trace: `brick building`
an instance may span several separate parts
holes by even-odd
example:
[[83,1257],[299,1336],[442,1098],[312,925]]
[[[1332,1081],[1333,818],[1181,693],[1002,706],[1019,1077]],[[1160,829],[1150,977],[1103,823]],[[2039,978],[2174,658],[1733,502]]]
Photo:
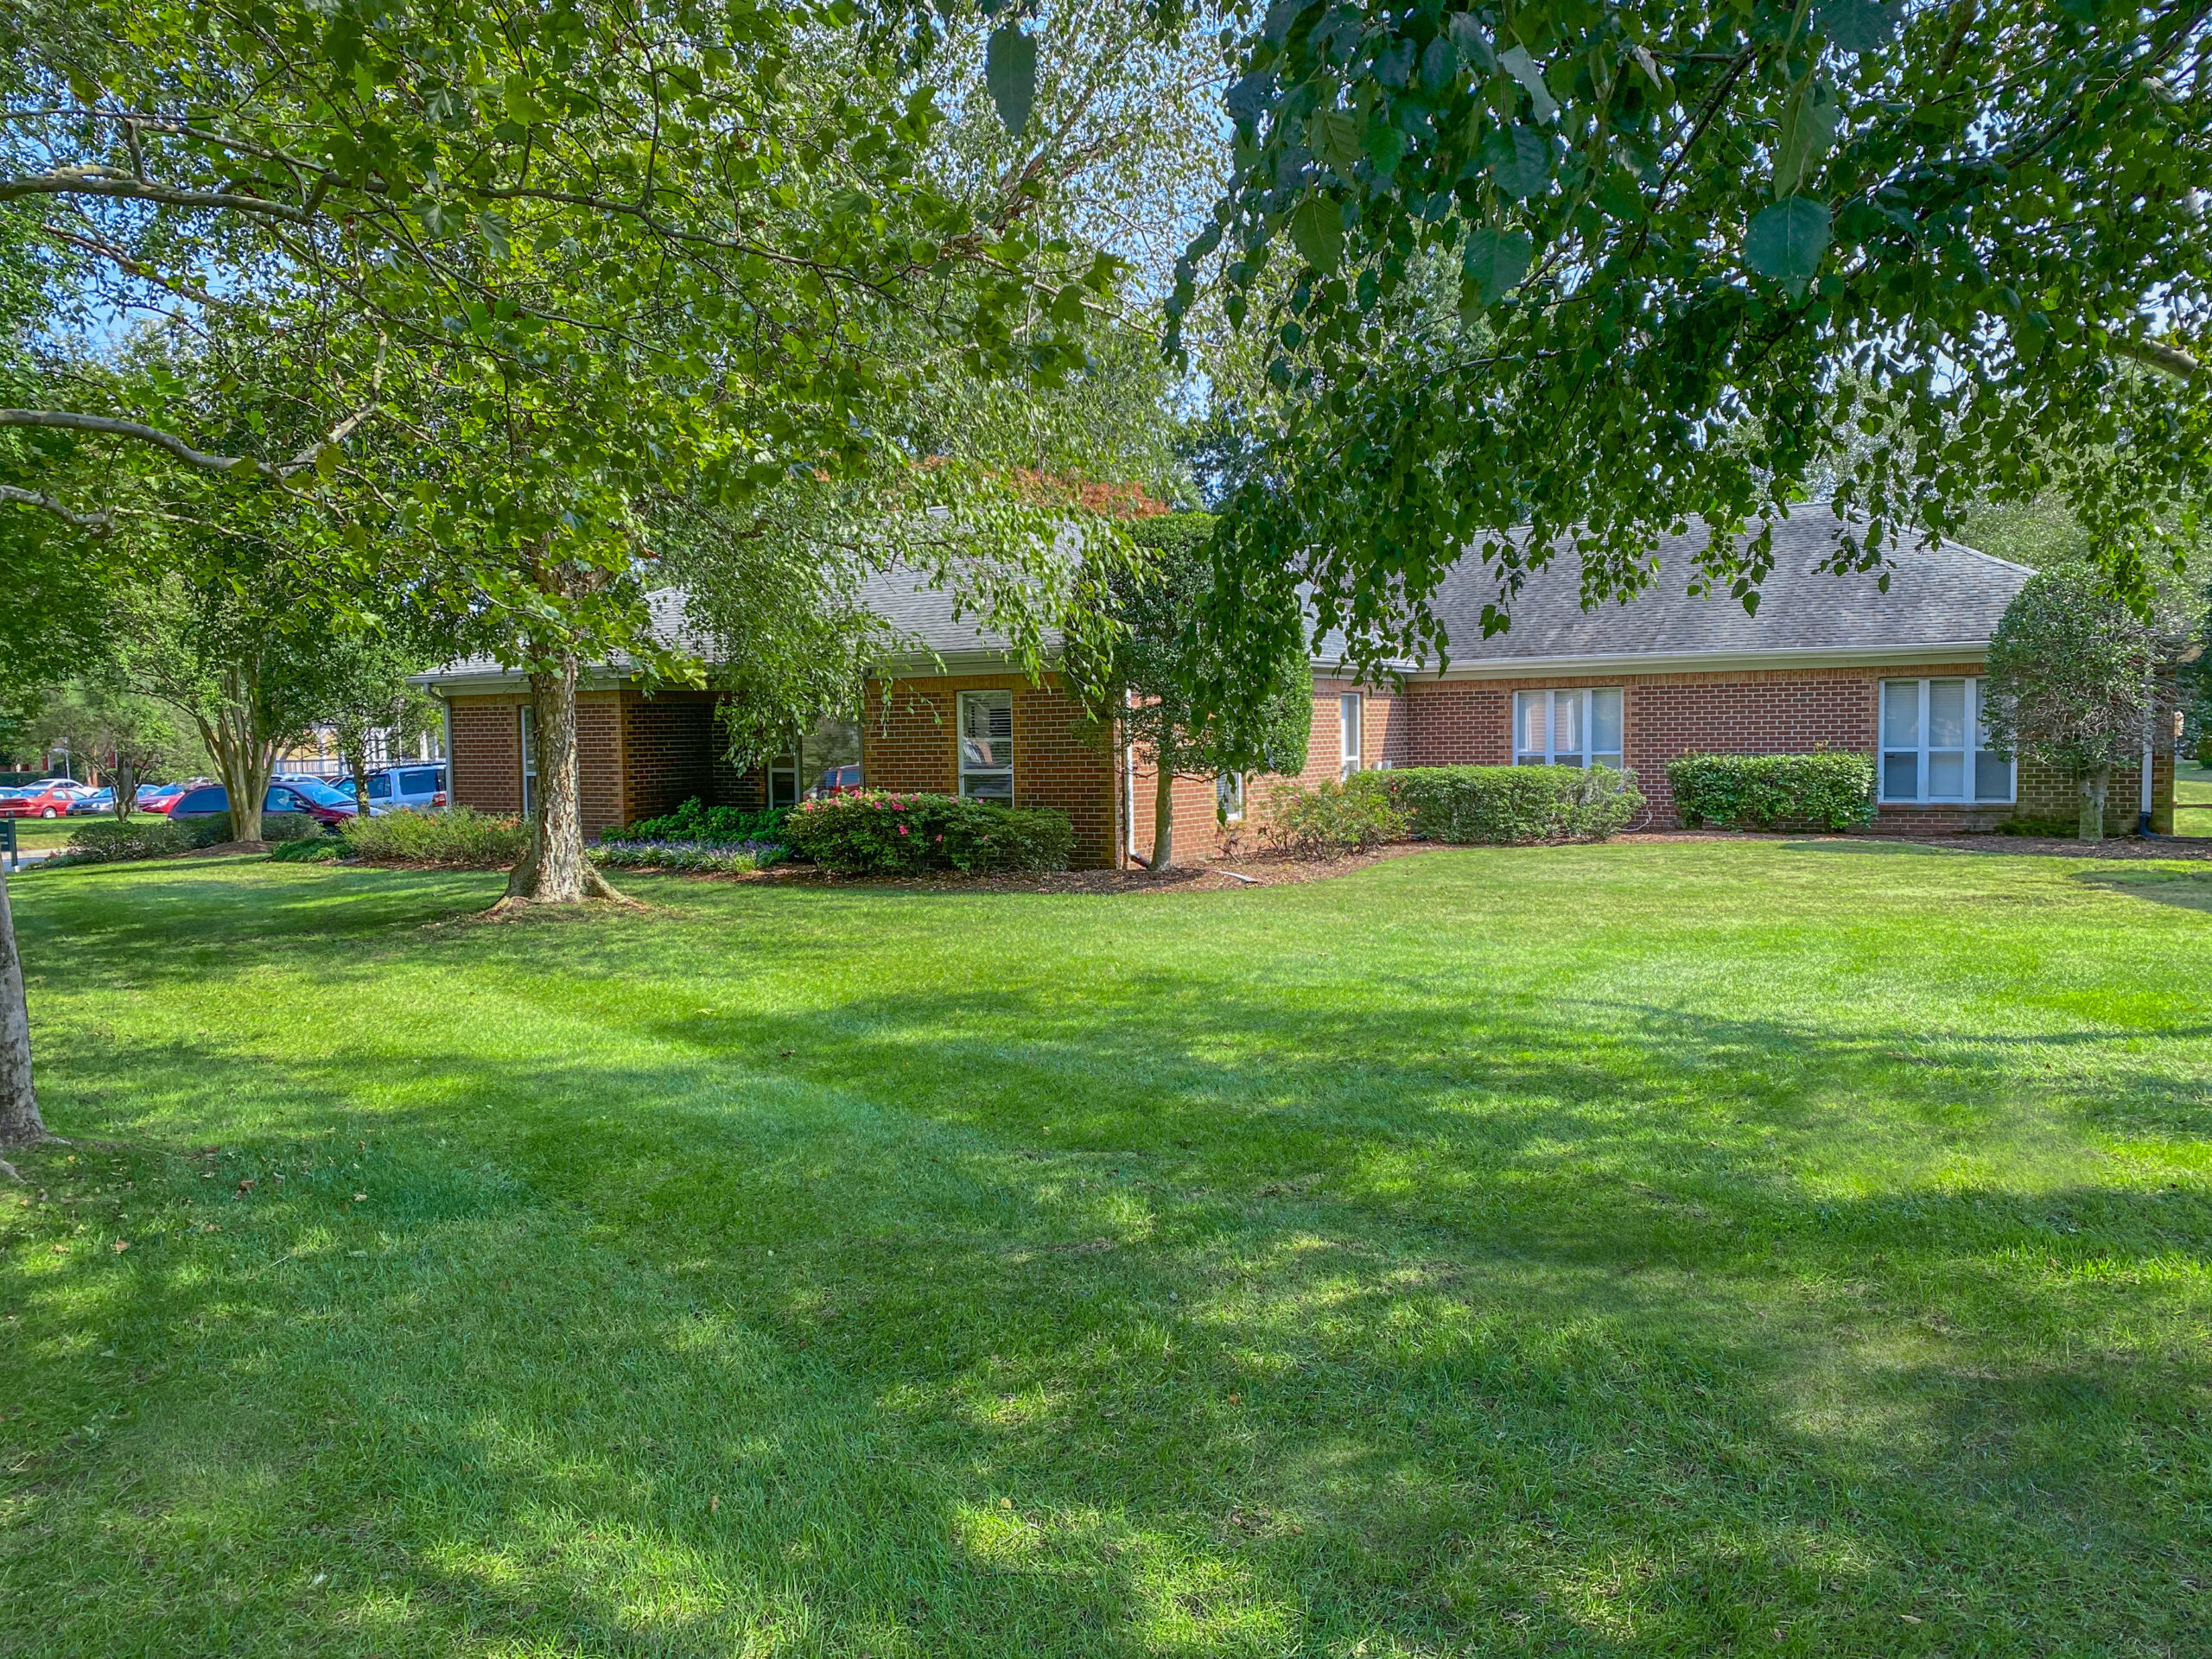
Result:
[[[1703,531],[1662,540],[1653,581],[1633,600],[1582,607],[1578,562],[1568,550],[1503,597],[1494,572],[1471,559],[1448,577],[1434,603],[1450,645],[1442,660],[1412,666],[1390,685],[1362,685],[1342,677],[1325,645],[1318,652],[1306,782],[1367,768],[1456,764],[1605,764],[1633,769],[1659,827],[1675,823],[1665,764],[1682,753],[1802,753],[1823,747],[1868,754],[1878,768],[1878,832],[1964,831],[2018,820],[2073,820],[2078,809],[2070,781],[1993,755],[1981,738],[1980,674],[1992,632],[2029,570],[1949,543],[1896,551],[1888,579],[1824,571],[1842,523],[1818,507],[1776,525],[1775,563],[1755,615],[1732,599],[1685,591]],[[893,573],[871,585],[868,601],[912,648],[868,684],[859,737],[862,772],[869,785],[969,794],[1065,810],[1076,826],[1077,863],[1118,864],[1150,848],[1155,780],[1145,760],[1087,721],[1052,674],[1034,683],[1013,666],[1004,643],[955,618],[950,596]],[[737,777],[718,764],[708,693],[643,694],[616,673],[594,680],[580,707],[580,749],[588,833],[661,810],[690,795],[747,804],[791,798],[810,769],[801,754],[773,773]],[[517,810],[527,783],[520,683],[479,664],[424,677],[451,711],[454,799],[487,809]],[[1177,857],[1202,858],[1257,837],[1276,778],[1178,779],[1174,784]],[[2124,834],[2146,810],[2161,830],[2171,825],[2171,744],[2113,779],[2107,830]],[[1480,629],[1485,603],[1504,607],[1512,626],[1486,639]]]

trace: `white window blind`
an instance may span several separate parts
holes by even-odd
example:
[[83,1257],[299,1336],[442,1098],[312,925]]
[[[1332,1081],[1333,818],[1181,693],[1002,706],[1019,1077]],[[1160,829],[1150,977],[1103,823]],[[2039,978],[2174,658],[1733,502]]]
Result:
[[1224,772],[1217,775],[1216,781],[1217,810],[1223,822],[1236,823],[1243,821],[1245,809],[1245,781],[1243,774],[1236,772]]
[[537,785],[537,757],[533,710],[526,705],[519,709],[519,742],[521,759],[523,810],[525,817],[534,815]]
[[1516,694],[1514,713],[1515,765],[1605,766],[1618,770],[1624,766],[1624,693],[1617,688],[1521,691]]
[[1362,752],[1363,716],[1363,700],[1360,693],[1341,695],[1339,702],[1340,728],[1340,778],[1346,779],[1363,769]]
[[1012,734],[1012,691],[961,692],[958,702],[960,793],[964,796],[1012,804],[1014,798],[1014,747]]
[[1880,799],[1896,803],[2009,803],[2014,798],[2014,763],[1989,751],[1982,726],[1981,680],[1961,677],[1883,681],[1880,690]]

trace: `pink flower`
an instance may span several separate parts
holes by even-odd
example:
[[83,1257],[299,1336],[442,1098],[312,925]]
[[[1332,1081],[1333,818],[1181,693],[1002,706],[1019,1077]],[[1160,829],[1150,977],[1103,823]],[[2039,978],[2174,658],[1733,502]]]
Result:
[[906,836],[909,832],[907,827],[902,824],[898,827],[898,833],[902,836]]

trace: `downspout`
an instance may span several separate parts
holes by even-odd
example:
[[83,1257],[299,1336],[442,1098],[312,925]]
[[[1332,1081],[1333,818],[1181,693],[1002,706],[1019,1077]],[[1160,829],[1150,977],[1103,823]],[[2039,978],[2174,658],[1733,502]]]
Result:
[[2153,770],[2155,760],[2155,721],[2147,721],[2142,756],[2138,836],[2144,838],[2159,839],[2152,827],[2154,791],[2153,784]]

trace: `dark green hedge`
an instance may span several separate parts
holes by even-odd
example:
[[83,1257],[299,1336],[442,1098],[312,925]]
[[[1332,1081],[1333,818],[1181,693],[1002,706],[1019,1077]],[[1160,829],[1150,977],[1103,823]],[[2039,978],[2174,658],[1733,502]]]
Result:
[[832,871],[849,874],[904,874],[949,869],[968,874],[1065,869],[1073,846],[1073,830],[1067,814],[1052,809],[1020,809],[944,795],[869,791],[802,803],[785,820],[782,838],[793,854]]
[[1853,753],[1824,751],[1798,754],[1686,754],[1669,762],[1668,772],[1676,810],[1685,825],[1765,830],[1789,827],[1840,830],[1871,821],[1874,815],[1875,771],[1871,758]]
[[753,840],[779,841],[791,809],[782,808],[747,810],[728,806],[709,807],[695,796],[665,815],[637,821],[627,826],[620,839],[644,841],[703,841],[734,842]]
[[1518,844],[1605,839],[1634,822],[1646,804],[1631,772],[1600,767],[1470,766],[1409,768],[1373,774],[1386,780],[1393,802],[1410,816],[1412,834],[1420,838],[1447,842]]

